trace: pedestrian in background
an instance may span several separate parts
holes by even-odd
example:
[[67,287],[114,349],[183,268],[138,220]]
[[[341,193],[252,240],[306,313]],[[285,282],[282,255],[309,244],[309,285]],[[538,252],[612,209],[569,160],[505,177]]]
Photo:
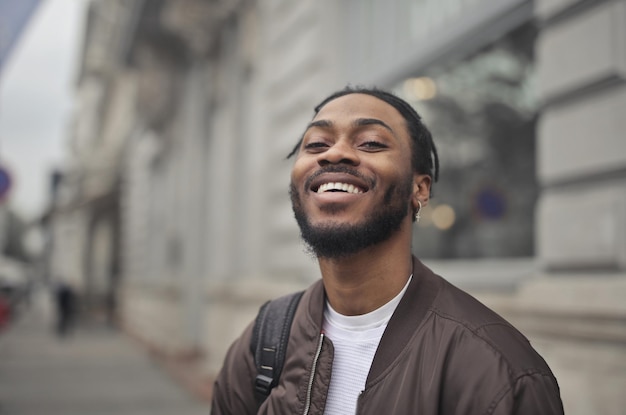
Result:
[[68,283],[64,281],[60,281],[56,288],[55,295],[57,316],[56,329],[57,334],[61,337],[68,335],[72,330],[75,323],[77,308],[77,303],[76,295],[72,286]]

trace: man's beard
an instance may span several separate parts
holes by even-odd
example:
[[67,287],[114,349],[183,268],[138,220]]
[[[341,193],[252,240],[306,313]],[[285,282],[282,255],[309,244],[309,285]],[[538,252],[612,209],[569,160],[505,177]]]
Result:
[[295,218],[300,228],[301,235],[308,248],[308,251],[319,258],[340,258],[349,256],[369,247],[376,245],[390,238],[394,233],[398,231],[403,221],[409,212],[409,200],[411,196],[413,183],[411,176],[406,181],[390,186],[385,193],[383,200],[371,213],[364,217],[362,222],[355,224],[345,224],[332,222],[321,225],[312,225],[302,206],[300,194],[292,182],[290,186],[290,194]]

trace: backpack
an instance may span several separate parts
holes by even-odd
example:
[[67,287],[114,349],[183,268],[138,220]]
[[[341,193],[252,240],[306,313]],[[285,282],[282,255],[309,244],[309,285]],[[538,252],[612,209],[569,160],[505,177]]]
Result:
[[300,291],[269,301],[262,305],[256,318],[251,341],[250,349],[253,354],[257,372],[254,384],[255,392],[259,405],[268,397],[272,389],[277,385],[284,363],[289,335],[296,309],[304,291]]

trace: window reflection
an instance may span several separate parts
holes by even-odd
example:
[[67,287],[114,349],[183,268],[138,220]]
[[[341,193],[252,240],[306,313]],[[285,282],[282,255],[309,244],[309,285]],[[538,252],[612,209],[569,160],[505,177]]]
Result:
[[441,163],[440,181],[434,187],[434,197],[424,210],[414,243],[417,255],[429,258],[469,258],[533,256],[533,219],[537,190],[535,175],[535,127],[537,116],[537,101],[534,95],[534,60],[533,49],[536,31],[532,24],[526,24],[490,45],[462,60],[435,66],[397,85],[395,91],[415,106],[431,130],[438,146]]

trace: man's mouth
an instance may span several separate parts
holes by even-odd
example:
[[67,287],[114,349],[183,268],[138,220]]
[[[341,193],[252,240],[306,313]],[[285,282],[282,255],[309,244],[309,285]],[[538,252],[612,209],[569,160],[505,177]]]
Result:
[[339,182],[331,182],[325,183],[320,185],[317,189],[312,189],[319,194],[327,192],[344,192],[354,194],[359,194],[364,192],[362,189],[352,184],[345,183]]
[[305,182],[305,188],[309,191],[320,195],[328,192],[345,193],[349,195],[359,195],[368,192],[373,186],[373,181],[364,176],[353,169],[348,168],[344,166],[337,166],[318,171],[311,175]]

